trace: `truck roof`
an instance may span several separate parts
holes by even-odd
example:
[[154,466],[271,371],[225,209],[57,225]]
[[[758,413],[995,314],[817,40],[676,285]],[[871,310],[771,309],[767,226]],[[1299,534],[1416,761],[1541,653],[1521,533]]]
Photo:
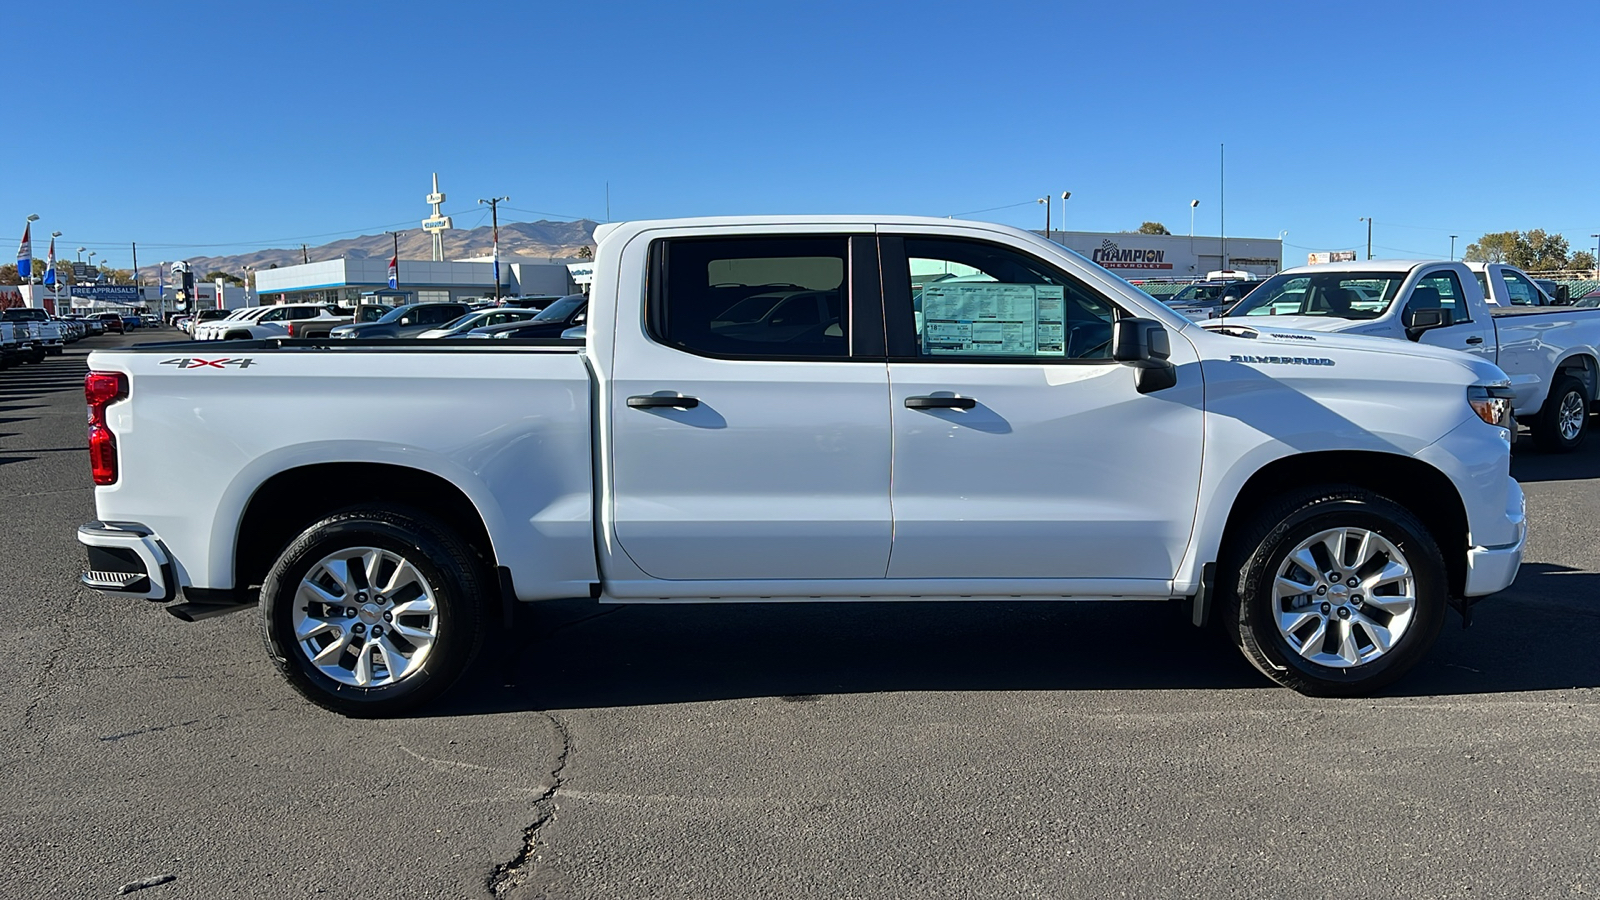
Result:
[[1404,273],[1409,272],[1419,266],[1451,262],[1443,260],[1412,260],[1374,259],[1362,261],[1341,262],[1295,267],[1283,270],[1282,274],[1290,272],[1300,274],[1322,272],[1359,272]]
[[596,244],[602,243],[608,236],[623,228],[634,231],[655,227],[740,227],[769,225],[784,226],[807,225],[844,225],[977,226],[1040,240],[1039,236],[1019,228],[988,222],[924,216],[881,216],[852,214],[854,215],[789,215],[721,216],[629,221],[600,224],[593,233]]

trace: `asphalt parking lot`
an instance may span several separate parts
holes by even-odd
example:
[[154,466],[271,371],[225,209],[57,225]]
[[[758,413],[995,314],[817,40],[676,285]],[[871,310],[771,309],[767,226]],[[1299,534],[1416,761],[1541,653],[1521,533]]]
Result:
[[[348,721],[302,701],[268,666],[251,612],[185,625],[145,601],[107,599],[80,586],[76,525],[93,518],[81,390],[86,351],[177,333],[87,339],[42,364],[0,371],[0,652],[6,676],[0,686],[0,896],[198,898],[223,896],[655,898],[842,897],[1564,897],[1600,894],[1600,539],[1600,437],[1570,456],[1545,456],[1519,445],[1513,469],[1530,496],[1532,543],[1517,584],[1480,605],[1469,630],[1453,614],[1436,649],[1408,678],[1376,699],[1316,701],[1266,684],[1231,647],[1188,626],[1166,605],[1065,603],[650,607],[557,603],[528,615],[512,661],[486,665],[431,714],[397,721]],[[172,460],[170,490],[184,491],[184,460]]]

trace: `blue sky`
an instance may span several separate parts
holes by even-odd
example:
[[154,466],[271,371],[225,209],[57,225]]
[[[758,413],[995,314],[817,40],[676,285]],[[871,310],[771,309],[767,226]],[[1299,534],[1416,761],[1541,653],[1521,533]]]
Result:
[[1218,144],[1227,143],[1227,233],[1270,238],[1287,229],[1288,255],[1365,246],[1364,215],[1374,218],[1377,256],[1444,256],[1485,232],[1540,227],[1565,233],[1578,250],[1600,226],[1594,175],[1600,131],[1594,44],[1600,22],[1594,3],[1127,3],[527,3],[116,3],[86,0],[44,32],[56,42],[12,70],[28,73],[12,104],[57,114],[50,125],[0,141],[0,232],[14,244],[27,213],[41,214],[36,233],[63,230],[64,257],[81,244],[126,267],[128,241],[139,241],[141,262],[321,241],[418,223],[434,170],[459,228],[479,224],[476,198],[508,194],[507,219],[605,217],[608,181],[611,218],[804,212],[959,215],[1037,228],[1045,223],[1038,197],[1068,190],[1067,228],[1124,231],[1150,219],[1187,233],[1190,200],[1198,198],[1197,233],[1219,230]]

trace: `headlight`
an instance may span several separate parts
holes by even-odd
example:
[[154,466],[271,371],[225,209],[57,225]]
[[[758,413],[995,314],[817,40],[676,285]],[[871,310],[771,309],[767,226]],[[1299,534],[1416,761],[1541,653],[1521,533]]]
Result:
[[1476,385],[1468,388],[1468,401],[1475,414],[1486,423],[1508,429],[1512,427],[1512,407],[1515,394],[1508,385],[1497,384],[1495,385]]

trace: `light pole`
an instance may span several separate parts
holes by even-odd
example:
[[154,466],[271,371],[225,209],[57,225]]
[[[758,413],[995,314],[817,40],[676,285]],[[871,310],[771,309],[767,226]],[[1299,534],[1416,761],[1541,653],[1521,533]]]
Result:
[[1189,235],[1192,239],[1194,235],[1194,230],[1195,212],[1200,202],[1198,199],[1193,199],[1190,204],[1191,216],[1191,225]]
[[1036,200],[1037,203],[1045,205],[1046,209],[1046,221],[1045,236],[1048,241],[1051,229],[1050,223],[1051,219],[1050,214],[1051,210],[1052,198],[1046,196]]
[[76,250],[77,256],[76,260],[79,264],[83,262],[82,254],[88,249],[81,246]]
[[1360,217],[1358,221],[1367,223],[1367,241],[1366,260],[1372,260],[1372,227],[1373,221],[1371,217]]
[[1066,205],[1071,195],[1071,191],[1063,191],[1061,197],[1063,202],[1062,221],[1063,231],[1065,231]]
[[1281,230],[1279,235],[1280,251],[1279,270],[1281,271],[1284,267],[1284,257],[1283,242],[1288,233],[1288,230]]
[[1594,269],[1599,277],[1600,275],[1600,233],[1592,234],[1589,237],[1597,239],[1596,251]]
[[1459,235],[1453,234],[1450,235],[1451,243],[1450,255],[1449,260],[1454,261],[1454,253],[1456,242]]
[[495,299],[497,306],[501,300],[500,269],[498,250],[498,231],[497,208],[498,203],[510,200],[508,196],[477,200],[480,205],[489,205],[491,209],[491,214],[493,226],[493,274],[495,285]]

